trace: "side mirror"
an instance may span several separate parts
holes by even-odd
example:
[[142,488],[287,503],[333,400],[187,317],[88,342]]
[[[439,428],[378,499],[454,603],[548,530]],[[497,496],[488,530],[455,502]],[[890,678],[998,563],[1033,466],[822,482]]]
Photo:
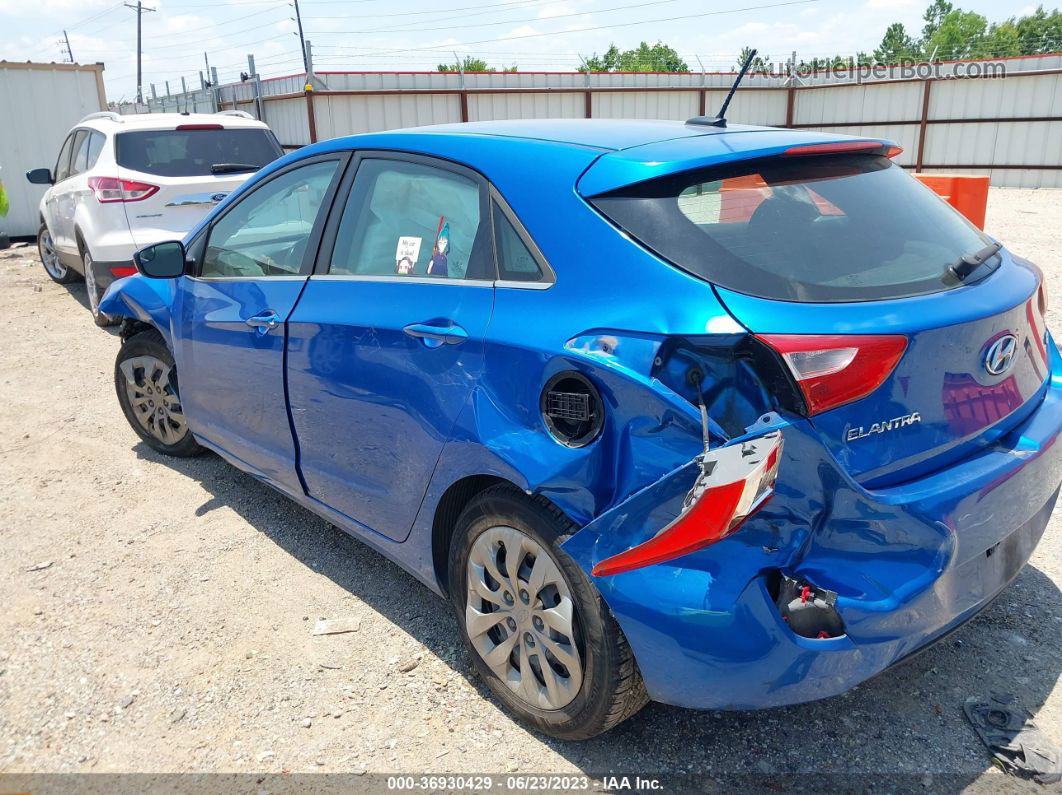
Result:
[[50,185],[54,184],[54,179],[49,168],[37,168],[27,172],[26,177],[29,182],[33,184]]
[[146,277],[160,279],[176,278],[184,274],[185,270],[186,256],[183,244],[177,240],[155,244],[141,249],[134,254],[134,261],[139,272]]

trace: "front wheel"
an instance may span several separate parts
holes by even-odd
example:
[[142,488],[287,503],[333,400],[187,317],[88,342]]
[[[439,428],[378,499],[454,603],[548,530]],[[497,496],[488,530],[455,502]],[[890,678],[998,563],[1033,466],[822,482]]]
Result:
[[567,740],[587,739],[610,729],[640,709],[648,700],[633,654],[619,626],[582,570],[559,547],[559,540],[572,531],[571,524],[554,506],[528,498],[511,486],[496,486],[482,493],[460,514],[450,550],[449,577],[451,601],[475,668],[499,700],[521,720],[550,735]]
[[188,457],[198,454],[204,450],[195,440],[188,428],[180,401],[176,369],[173,358],[160,335],[154,331],[145,331],[131,337],[120,348],[115,366],[115,384],[118,400],[129,423],[140,437],[152,448],[171,456]]
[[75,271],[62,264],[57,250],[47,225],[42,223],[39,228],[37,241],[39,255],[43,266],[48,276],[58,284],[69,284],[78,280],[79,276]]

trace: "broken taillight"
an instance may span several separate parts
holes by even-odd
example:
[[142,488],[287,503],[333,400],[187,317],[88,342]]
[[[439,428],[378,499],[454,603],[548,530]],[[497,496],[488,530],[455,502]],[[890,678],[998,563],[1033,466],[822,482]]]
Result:
[[902,335],[757,335],[761,340],[781,355],[804,396],[808,415],[814,415],[864,397],[879,387],[895,369],[907,346],[907,338]]
[[89,177],[88,186],[94,193],[97,200],[102,203],[139,201],[145,199],[159,191],[159,186],[132,180],[109,177]]
[[718,541],[735,531],[745,519],[761,507],[773,493],[782,447],[781,431],[773,431],[760,437],[707,451],[698,457],[701,471],[693,487],[686,497],[681,514],[652,538],[625,551],[597,563],[592,570],[593,576],[608,576],[677,558]]

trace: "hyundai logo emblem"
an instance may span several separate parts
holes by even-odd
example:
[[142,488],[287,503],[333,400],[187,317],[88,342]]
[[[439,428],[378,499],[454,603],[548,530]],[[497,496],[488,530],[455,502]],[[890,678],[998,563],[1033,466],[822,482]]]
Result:
[[216,193],[211,196],[211,200],[216,203],[220,203],[228,195],[225,193]]
[[1000,375],[1007,371],[1013,363],[1017,348],[1017,338],[1011,334],[1007,334],[994,341],[986,352],[984,362],[985,369],[992,375]]

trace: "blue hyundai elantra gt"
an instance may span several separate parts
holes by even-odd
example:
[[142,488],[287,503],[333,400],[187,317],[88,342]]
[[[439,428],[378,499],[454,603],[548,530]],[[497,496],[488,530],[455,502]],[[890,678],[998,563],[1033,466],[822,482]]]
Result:
[[617,724],[650,700],[703,709],[771,707],[838,695],[971,619],[1019,573],[1043,532],[1062,482],[1062,362],[1045,324],[1046,296],[1040,271],[979,231],[889,159],[900,151],[889,142],[802,131],[711,124],[691,122],[548,120],[449,125],[343,138],[308,146],[265,167],[183,240],[139,251],[137,275],[113,284],[100,309],[125,318],[114,378],[119,402],[133,429],[154,449],[182,457],[210,449],[391,558],[451,602],[475,667],[513,715],[561,738],[588,738]]

